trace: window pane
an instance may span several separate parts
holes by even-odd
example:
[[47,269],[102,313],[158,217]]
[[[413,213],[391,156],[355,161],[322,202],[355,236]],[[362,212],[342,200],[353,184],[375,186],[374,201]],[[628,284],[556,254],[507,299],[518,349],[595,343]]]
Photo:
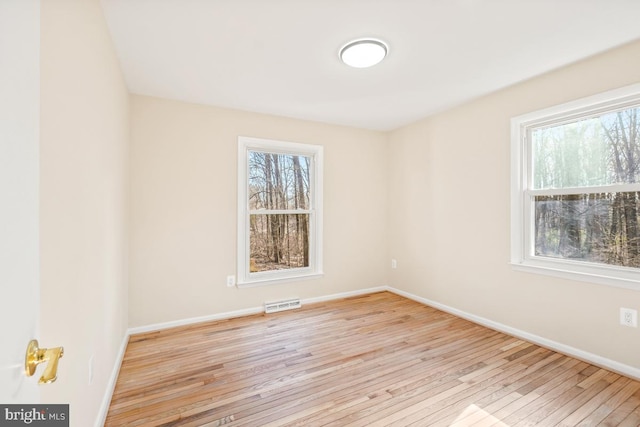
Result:
[[534,129],[531,133],[533,178],[533,188],[538,189],[595,186],[640,182],[640,108],[636,107],[599,116],[556,126]]
[[640,237],[638,228],[640,203],[640,192],[625,192],[623,193],[610,193],[546,196],[538,196],[534,198],[535,216],[535,255],[549,257],[600,263],[621,266],[640,267]]
[[289,215],[279,214],[273,214],[261,215],[250,215],[250,272],[257,272],[309,267],[309,214],[293,214]]
[[249,151],[249,210],[256,210],[261,209],[278,210],[310,209],[310,170],[311,158],[306,156]]

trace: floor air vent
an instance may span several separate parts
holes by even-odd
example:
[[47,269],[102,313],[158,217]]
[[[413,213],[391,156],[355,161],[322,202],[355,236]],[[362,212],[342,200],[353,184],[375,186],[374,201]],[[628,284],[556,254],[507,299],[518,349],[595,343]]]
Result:
[[301,306],[301,301],[298,299],[293,299],[289,300],[275,302],[265,303],[265,313],[271,313],[300,308]]

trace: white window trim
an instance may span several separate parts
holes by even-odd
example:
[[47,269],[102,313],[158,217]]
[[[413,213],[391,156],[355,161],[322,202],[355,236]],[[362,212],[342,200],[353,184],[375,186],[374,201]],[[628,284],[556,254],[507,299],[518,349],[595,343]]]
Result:
[[[543,125],[551,125],[575,120],[576,118],[590,116],[607,110],[623,108],[640,102],[640,83],[629,86],[511,118],[511,252],[510,263],[515,270],[539,274],[636,290],[640,290],[640,269],[535,256],[532,249],[529,232],[533,229],[532,218],[533,207],[527,194],[544,194],[546,190],[531,190],[528,185],[531,180],[531,173],[528,163],[530,155],[526,138],[531,128]],[[628,187],[636,191],[638,186],[614,186],[619,192]],[[581,189],[583,193],[591,189]]]
[[[252,287],[317,278],[323,276],[322,238],[323,234],[323,146],[281,141],[250,137],[238,136],[238,200],[237,210],[238,214],[237,243],[237,287]],[[250,211],[248,204],[248,154],[250,150],[262,151],[272,153],[295,154],[303,155],[311,158],[313,162],[311,173],[311,208],[300,213],[308,213],[314,218],[310,223],[309,267],[286,270],[253,273],[249,273],[249,235],[248,228]]]

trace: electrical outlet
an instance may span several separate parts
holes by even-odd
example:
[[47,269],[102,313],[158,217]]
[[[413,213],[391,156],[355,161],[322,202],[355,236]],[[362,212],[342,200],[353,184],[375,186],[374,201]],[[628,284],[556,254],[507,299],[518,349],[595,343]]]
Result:
[[397,269],[397,261],[396,259],[392,259],[391,262],[391,268],[393,269]]
[[637,327],[637,310],[628,308],[620,308],[620,324],[624,326]]
[[235,281],[235,277],[234,275],[230,275],[226,277],[228,278],[227,279],[226,284],[227,282],[227,287],[234,287],[236,283]]

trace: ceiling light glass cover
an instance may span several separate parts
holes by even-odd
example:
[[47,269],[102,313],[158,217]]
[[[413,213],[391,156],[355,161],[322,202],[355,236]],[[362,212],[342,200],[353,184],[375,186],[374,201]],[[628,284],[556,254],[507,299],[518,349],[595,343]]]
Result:
[[383,42],[376,39],[358,39],[348,43],[340,49],[340,57],[343,62],[348,65],[357,68],[366,68],[377,64],[385,58],[388,52],[388,46]]

